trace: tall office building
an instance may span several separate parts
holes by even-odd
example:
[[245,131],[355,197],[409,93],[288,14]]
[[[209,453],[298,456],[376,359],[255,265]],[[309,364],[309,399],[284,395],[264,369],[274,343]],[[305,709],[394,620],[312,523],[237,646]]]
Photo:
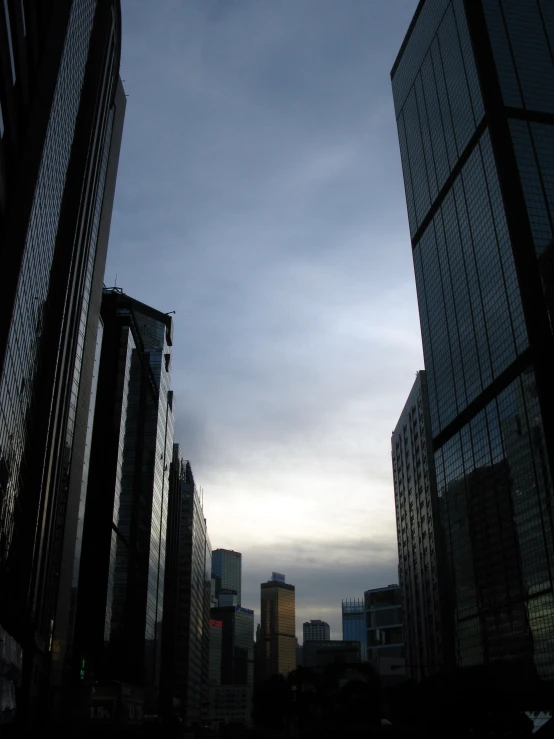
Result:
[[[431,431],[441,519],[444,525],[449,580],[453,583],[453,623],[457,665],[466,666],[500,660],[518,661],[522,680],[554,678],[554,636],[550,625],[554,616],[554,525],[551,511],[554,445],[553,382],[553,239],[554,205],[551,188],[554,144],[554,13],[548,0],[429,0],[420,2],[391,74],[402,158],[427,375]],[[498,535],[476,541],[469,532],[492,524]]]
[[303,641],[314,640],[330,640],[330,627],[328,623],[321,620],[312,620],[303,623]]
[[211,568],[211,547],[199,492],[195,482],[190,463],[183,459],[180,445],[174,444],[170,493],[170,509],[178,515],[178,527],[174,531],[177,546],[171,545],[173,561],[169,569],[166,584],[171,593],[171,604],[173,609],[170,620],[164,625],[163,638],[165,642],[163,672],[163,695],[165,707],[178,704],[180,713],[186,721],[194,722],[206,717],[209,700],[210,672],[210,619],[211,589],[212,585]]
[[222,632],[221,685],[244,685],[253,688],[254,657],[253,653],[254,645],[254,611],[238,606],[221,606],[211,610],[211,619],[222,623]]
[[296,665],[295,608],[295,586],[278,580],[272,580],[261,584],[261,626],[262,656],[260,660],[263,666],[263,675],[265,679],[278,674],[286,675],[295,669]]
[[342,601],[342,619],[343,641],[358,641],[360,644],[360,657],[363,662],[367,661],[367,636],[365,606],[364,599],[360,598],[358,599],[347,599]]
[[444,663],[451,660],[448,637],[445,631],[441,610],[447,607],[448,578],[444,576],[444,562],[438,501],[433,459],[426,372],[419,371],[393,434],[391,442],[399,560],[399,573],[402,596],[406,658],[412,678],[417,679],[437,672]]
[[80,578],[88,585],[78,591],[75,652],[87,678],[120,680],[147,687],[147,700],[155,702],[160,683],[161,649],[161,626],[163,610],[170,464],[172,457],[174,413],[170,369],[173,324],[171,317],[127,296],[119,289],[104,289],[102,304],[103,336],[97,389],[83,533]]
[[219,588],[227,595],[231,595],[235,593],[237,597],[236,601],[236,605],[241,606],[241,589],[242,567],[242,554],[233,550],[217,549],[212,552],[212,571],[219,579]]
[[[116,0],[78,0],[36,2],[7,0],[0,5],[0,273],[3,279],[0,294],[0,623],[24,648],[24,676],[19,716],[45,716],[46,707],[35,705],[41,697],[56,706],[59,691],[49,699],[47,684],[60,689],[71,652],[74,607],[80,551],[79,540],[83,509],[82,480],[87,468],[87,422],[94,397],[93,376],[99,321],[99,307],[126,98],[118,78],[121,43],[120,3]],[[27,712],[25,696],[34,696]]]
[[364,596],[366,615],[367,641],[367,658],[379,674],[385,675],[395,671],[399,674],[404,672],[405,660],[405,653],[403,637],[402,608],[402,595],[399,585],[393,584],[386,587],[373,589],[364,592]]

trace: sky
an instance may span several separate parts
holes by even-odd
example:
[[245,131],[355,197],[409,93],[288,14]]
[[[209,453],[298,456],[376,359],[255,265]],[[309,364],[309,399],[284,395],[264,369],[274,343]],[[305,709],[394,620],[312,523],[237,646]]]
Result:
[[253,608],[259,621],[260,584],[278,570],[296,587],[297,634],[307,618],[322,618],[331,624],[331,637],[341,639],[341,599],[362,597],[365,590],[398,582],[390,438],[423,359],[402,176],[389,73],[418,0],[133,0],[122,0],[123,42],[121,73],[128,98],[105,282],[162,311],[175,311],[172,379],[176,402],[176,436],[202,490],[211,546],[243,552],[243,606]]

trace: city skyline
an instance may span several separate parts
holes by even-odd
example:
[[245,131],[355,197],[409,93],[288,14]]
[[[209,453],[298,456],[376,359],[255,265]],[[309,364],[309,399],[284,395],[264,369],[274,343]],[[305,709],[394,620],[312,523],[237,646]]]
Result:
[[329,621],[333,639],[341,636],[341,600],[397,581],[394,499],[389,439],[418,369],[423,366],[407,218],[389,72],[417,5],[416,0],[379,3],[349,0],[348,9],[332,0],[291,4],[286,14],[275,3],[135,3],[123,1],[122,79],[129,97],[105,281],[164,311],[176,310],[173,379],[176,398],[176,434],[204,492],[204,506],[213,545],[243,552],[243,605],[259,614],[259,583],[273,570],[285,571],[297,588],[297,634],[309,617]]

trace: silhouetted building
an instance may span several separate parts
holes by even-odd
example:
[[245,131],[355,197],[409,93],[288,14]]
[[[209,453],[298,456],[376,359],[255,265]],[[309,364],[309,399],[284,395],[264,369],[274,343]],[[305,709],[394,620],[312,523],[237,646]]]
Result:
[[326,640],[330,639],[330,628],[328,623],[318,619],[316,620],[311,620],[303,623],[303,641],[312,640]]
[[368,590],[364,594],[366,613],[367,639],[367,659],[379,674],[388,672],[392,666],[399,674],[404,672],[405,668],[402,616],[402,595],[399,585],[390,585],[386,587]]
[[304,642],[303,649],[303,666],[308,668],[321,667],[333,664],[342,663],[359,663],[361,660],[360,645],[360,641],[320,640],[309,640]]
[[283,582],[274,580],[261,584],[261,629],[262,651],[263,677],[267,678],[279,674],[286,675],[296,668],[295,604],[295,586]]
[[77,595],[76,650],[87,679],[115,679],[146,687],[147,705],[155,704],[160,684],[161,650],[161,626],[163,610],[170,463],[172,456],[174,413],[170,369],[173,324],[171,317],[127,296],[119,289],[104,289],[102,304],[103,337],[92,438],[81,557],[80,578],[86,585]]
[[[227,594],[236,594],[236,601],[235,605],[241,606],[242,555],[240,552],[236,552],[232,550],[220,549],[215,549],[212,554],[212,572],[219,578],[220,584],[220,590]],[[229,602],[228,605],[233,605]]]
[[166,706],[173,704],[187,721],[194,722],[206,717],[208,713],[210,674],[214,667],[214,658],[210,651],[210,611],[212,579],[211,574],[211,547],[199,492],[195,483],[190,463],[184,460],[179,445],[175,443],[173,451],[170,498],[179,503],[178,544],[175,554],[175,563],[171,569],[175,583],[170,587],[175,592],[171,630],[163,628],[168,651],[164,651],[164,697]]
[[216,619],[210,619],[209,664],[209,687],[221,685],[222,670],[223,640],[223,622]]
[[222,639],[221,683],[227,685],[245,685],[252,688],[253,684],[254,658],[253,652],[254,640],[254,611],[237,606],[219,607],[211,610],[211,620],[221,621],[223,634]]
[[[551,511],[554,446],[553,382],[554,351],[551,319],[552,271],[548,252],[552,249],[554,214],[549,188],[554,147],[554,66],[552,51],[554,17],[547,2],[534,0],[501,3],[496,0],[429,0],[420,3],[391,73],[405,183],[427,377],[434,463],[453,595],[452,617],[457,665],[466,666],[509,659],[520,663],[522,681],[554,678],[554,640],[549,623],[554,615],[554,524]],[[499,533],[486,545],[500,547],[484,559],[468,543],[468,531],[479,531],[476,521],[460,518],[459,511],[480,515],[473,501],[486,497],[483,518],[490,526],[494,499]],[[502,519],[512,509],[520,560],[514,565],[514,531]],[[491,580],[493,569],[505,575],[497,590],[482,586]],[[522,639],[522,613],[526,612],[530,638]]]
[[449,581],[444,572],[444,558],[432,447],[426,376],[424,371],[419,371],[393,434],[391,442],[399,560],[399,574],[402,599],[406,659],[411,675],[415,680],[436,673],[443,664],[446,654],[452,660],[442,609],[447,609]]
[[117,0],[68,2],[3,2],[0,6],[0,268],[2,283],[0,294],[0,623],[24,648],[24,672],[19,717],[46,716],[49,708],[58,709],[63,681],[79,672],[72,651],[75,596],[77,590],[84,492],[81,485],[88,466],[87,423],[94,398],[93,373],[99,322],[99,308],[126,99],[118,78],[121,43],[120,5]]
[[359,641],[360,645],[360,657],[363,662],[367,661],[367,635],[366,624],[365,603],[363,598],[358,599],[347,599],[342,601],[342,619],[343,641]]
[[303,665],[303,649],[302,645],[299,644],[298,639],[297,637],[296,640],[296,666],[298,667]]

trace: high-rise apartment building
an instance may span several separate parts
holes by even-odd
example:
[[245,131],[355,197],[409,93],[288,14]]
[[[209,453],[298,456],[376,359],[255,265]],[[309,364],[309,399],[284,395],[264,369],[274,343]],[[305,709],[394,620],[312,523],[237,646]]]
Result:
[[177,537],[177,545],[172,544],[173,559],[166,584],[172,594],[173,613],[162,631],[165,642],[163,671],[164,705],[177,705],[181,714],[186,721],[194,722],[206,718],[209,701],[210,670],[214,668],[213,659],[210,655],[210,612],[212,581],[211,572],[211,547],[199,492],[195,482],[190,463],[183,459],[180,445],[174,444],[170,481],[170,507],[180,519],[173,535]]
[[327,622],[320,620],[311,620],[303,623],[303,641],[314,640],[330,640],[330,627]]
[[220,549],[215,549],[212,554],[212,571],[219,579],[219,588],[227,595],[237,594],[236,605],[241,606],[242,555],[240,552],[236,552],[232,550]]
[[[84,495],[81,487],[88,463],[87,424],[94,399],[94,370],[99,322],[99,308],[126,99],[118,78],[121,43],[120,2],[91,0],[34,3],[5,1],[0,4],[0,273],[3,279],[0,294],[0,623],[24,648],[24,672],[19,717],[44,716],[49,708],[58,706],[62,682],[74,667],[71,654],[75,597],[77,590]],[[26,710],[26,697],[33,697]]]
[[394,584],[386,587],[367,590],[364,595],[366,614],[367,640],[367,658],[379,674],[386,674],[395,670],[403,672],[405,665],[402,616],[402,594],[399,586]]
[[279,674],[286,675],[295,669],[296,665],[295,608],[295,586],[277,580],[273,580],[261,584],[261,649],[262,655],[260,659],[263,666],[263,676],[267,678]]
[[427,378],[433,455],[449,578],[453,587],[452,623],[457,666],[507,661],[518,664],[517,677],[527,683],[554,678],[554,539],[552,466],[554,462],[553,366],[554,204],[550,187],[554,145],[554,13],[548,0],[427,0],[420,3],[391,73],[407,201]]
[[366,622],[365,603],[363,598],[356,599],[347,599],[342,601],[342,619],[343,641],[358,641],[360,644],[360,656],[362,661],[367,661],[367,637]]
[[115,679],[147,687],[147,700],[155,702],[160,685],[161,641],[168,520],[169,470],[172,458],[174,413],[170,371],[173,323],[171,317],[127,296],[120,289],[104,289],[102,304],[103,338],[100,360],[83,531],[80,579],[87,585],[78,592],[75,654],[88,679]]
[[400,585],[402,592],[403,615],[406,658],[410,673],[415,680],[436,673],[444,663],[448,647],[441,610],[447,606],[445,598],[449,584],[440,567],[445,565],[442,553],[440,517],[433,458],[426,375],[424,371],[419,371],[392,437],[392,460],[398,544]]

